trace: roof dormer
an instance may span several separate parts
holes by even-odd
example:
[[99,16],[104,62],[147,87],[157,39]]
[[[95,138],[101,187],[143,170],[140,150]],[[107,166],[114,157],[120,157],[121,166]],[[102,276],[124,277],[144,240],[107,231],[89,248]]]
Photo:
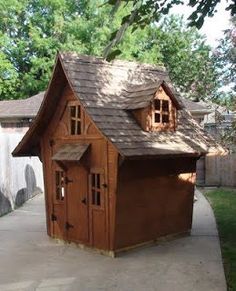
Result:
[[178,101],[172,90],[164,81],[163,81],[155,86],[154,84],[147,86],[141,95],[144,97],[139,96],[139,103],[137,102],[137,98],[132,100],[134,103],[130,102],[129,107],[135,118],[144,131],[174,131],[177,126],[177,110],[181,109],[181,106]]

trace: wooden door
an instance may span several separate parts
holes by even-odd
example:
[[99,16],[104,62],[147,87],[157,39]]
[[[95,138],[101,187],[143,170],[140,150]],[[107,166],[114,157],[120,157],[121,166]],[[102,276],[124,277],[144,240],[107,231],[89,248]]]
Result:
[[88,211],[88,174],[86,169],[82,165],[78,165],[78,163],[69,163],[66,178],[67,189],[66,194],[66,217],[65,228],[67,232],[67,240],[70,241],[80,243],[88,243],[89,239],[89,234]]
[[89,191],[90,195],[89,195],[90,229],[90,242],[93,247],[100,249],[108,249],[108,236],[106,222],[106,195],[107,185],[104,178],[104,169],[91,169],[89,177]]
[[65,215],[66,207],[65,197],[66,193],[65,175],[66,175],[65,171],[56,164],[53,164],[52,180],[53,190],[53,197],[52,195],[53,204],[52,213],[50,213],[52,225],[52,236],[55,238],[62,239],[66,239],[65,221],[66,217]]

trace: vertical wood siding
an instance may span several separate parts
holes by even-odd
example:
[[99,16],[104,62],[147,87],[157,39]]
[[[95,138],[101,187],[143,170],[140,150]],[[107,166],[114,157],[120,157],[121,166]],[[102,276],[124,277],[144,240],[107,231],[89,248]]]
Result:
[[115,248],[118,249],[156,239],[163,236],[174,234],[187,232],[191,229],[195,175],[195,165],[196,161],[193,159],[168,159],[170,160],[140,161],[124,162],[119,172],[116,214],[115,239]]
[[232,154],[223,156],[215,155],[207,155],[205,161],[205,169],[206,167],[205,176],[205,185],[208,186],[226,186],[235,187],[236,185],[236,154]]
[[[85,244],[101,249],[109,249],[110,234],[109,227],[110,229],[109,212],[110,198],[113,198],[114,181],[108,178],[108,172],[112,170],[112,175],[117,164],[111,166],[109,163],[115,162],[113,151],[109,148],[108,143],[84,111],[82,106],[73,93],[69,86],[66,86],[62,94],[53,116],[46,130],[43,135],[41,145],[42,157],[44,165],[47,212],[47,217],[48,231],[49,235],[66,240],[73,241]],[[55,182],[54,175],[55,170],[58,165],[56,161],[52,161],[52,156],[62,147],[62,144],[85,143],[90,145],[88,150],[79,162],[73,165],[73,162],[63,162],[65,169],[65,176],[70,180],[75,181],[65,187],[66,196],[64,201],[58,202],[55,197],[55,190],[53,186]],[[69,125],[70,124],[68,104],[72,104],[81,105],[81,110],[82,132],[78,135],[71,135]],[[101,182],[102,192],[102,206],[98,207],[92,204],[90,181],[91,173],[99,173],[104,182]],[[85,207],[81,203],[82,199],[87,194],[88,218],[87,222],[81,216],[80,206]],[[81,234],[81,227],[82,223],[89,233],[89,240],[85,240]],[[80,167],[83,167],[87,173],[85,177],[81,177],[80,171]],[[65,226],[67,223],[72,224],[73,228],[65,231]],[[57,217],[54,222],[51,218],[52,213]],[[76,203],[72,200],[79,197],[81,198]],[[75,190],[78,196],[74,197]],[[72,172],[73,166],[77,168]],[[112,193],[112,197],[109,196],[108,193]],[[78,215],[78,222],[76,219]],[[76,213],[76,207],[78,208]]]

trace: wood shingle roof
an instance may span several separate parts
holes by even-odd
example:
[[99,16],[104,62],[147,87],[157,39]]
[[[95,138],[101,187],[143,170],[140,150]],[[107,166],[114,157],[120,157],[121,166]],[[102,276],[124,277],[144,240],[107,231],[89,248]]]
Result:
[[33,118],[35,117],[42,102],[44,95],[45,92],[40,92],[38,94],[26,99],[14,100],[8,100],[0,101],[0,119],[10,119],[29,118]]
[[[113,143],[122,156],[128,157],[178,155],[193,155],[197,156],[212,150],[223,150],[209,135],[207,135],[203,130],[194,120],[189,112],[185,109],[180,97],[175,91],[172,86],[167,73],[163,68],[156,66],[124,61],[115,61],[110,63],[100,58],[80,55],[73,53],[59,53],[54,71],[54,75],[51,82],[55,79],[61,66],[73,91],[82,104],[88,114],[102,133],[109,141]],[[148,105],[161,84],[166,84],[168,90],[169,90],[178,109],[178,125],[176,132],[145,132],[138,124],[130,110],[136,108],[142,108]],[[45,96],[44,104],[41,107],[38,119],[44,122],[39,122],[36,116],[36,121],[25,137],[13,153],[16,155],[24,155],[29,152],[29,148],[34,147],[37,143],[37,139],[47,122],[47,118],[42,119],[43,116],[50,114],[46,102],[55,102],[56,99],[51,101],[46,98],[56,98],[50,95],[50,86]]]
[[[110,63],[98,58],[80,56],[76,54],[65,53],[61,55],[62,63],[71,85],[73,89],[91,117],[102,132],[118,149],[121,154],[125,156],[174,155],[198,154],[206,152],[213,148],[219,147],[211,137],[207,135],[195,121],[183,105],[180,97],[174,90],[170,82],[167,72],[162,68],[156,66],[139,64],[134,62],[116,61]],[[181,109],[178,113],[178,126],[176,132],[146,132],[142,130],[131,113],[129,109],[141,108],[147,106],[157,90],[163,81],[168,85]]]

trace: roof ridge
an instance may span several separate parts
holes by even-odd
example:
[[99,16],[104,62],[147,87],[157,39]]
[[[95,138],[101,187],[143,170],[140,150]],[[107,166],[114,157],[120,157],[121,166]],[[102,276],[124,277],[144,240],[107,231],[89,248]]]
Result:
[[160,65],[153,64],[143,63],[137,61],[133,61],[117,59],[110,62],[106,61],[105,59],[101,57],[97,57],[84,54],[80,54],[75,52],[59,52],[60,55],[64,62],[65,61],[67,60],[65,58],[69,57],[71,58],[70,62],[76,63],[77,61],[92,64],[91,61],[95,64],[97,63],[101,63],[105,65],[112,66],[121,66],[127,68],[127,65],[134,67],[137,67],[138,69],[152,71],[158,71],[167,74],[167,71],[165,67]]

